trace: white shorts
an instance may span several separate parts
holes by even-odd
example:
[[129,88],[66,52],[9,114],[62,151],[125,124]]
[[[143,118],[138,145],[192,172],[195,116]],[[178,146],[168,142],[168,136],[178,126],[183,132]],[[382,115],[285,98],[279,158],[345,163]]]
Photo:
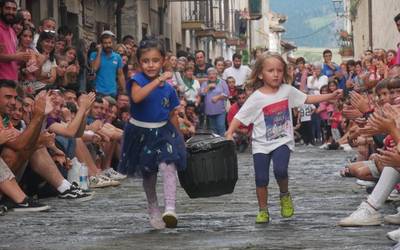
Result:
[[6,180],[11,180],[15,177],[11,170],[10,170],[8,166],[0,156],[0,183],[5,181]]

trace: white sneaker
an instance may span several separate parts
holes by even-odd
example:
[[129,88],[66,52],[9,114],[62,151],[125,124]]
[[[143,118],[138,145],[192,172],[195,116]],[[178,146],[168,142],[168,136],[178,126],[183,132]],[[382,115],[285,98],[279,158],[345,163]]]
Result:
[[398,242],[400,241],[400,228],[398,229],[387,233],[387,237],[392,240]]
[[393,224],[400,225],[400,207],[397,208],[398,213],[392,215],[388,215],[384,217],[384,222],[388,224]]
[[108,177],[113,180],[122,180],[128,177],[126,176],[128,175],[124,175],[116,171],[112,168],[109,168],[105,170],[101,173],[104,175]]
[[116,186],[120,185],[120,182],[113,180],[103,175],[99,175],[95,176],[90,176],[89,180],[90,184],[90,188],[101,188],[105,187]]
[[339,146],[345,151],[352,151],[352,147],[348,144],[343,144]]
[[400,193],[395,189],[394,189],[389,196],[387,200],[390,201],[400,201]]
[[371,181],[367,181],[358,179],[356,180],[356,184],[361,185],[359,186],[370,187],[374,187],[376,184],[376,182]]
[[382,222],[382,217],[380,213],[373,208],[367,203],[366,202],[362,202],[358,208],[349,216],[339,221],[338,225],[343,227],[358,226],[365,226],[380,225]]
[[328,149],[328,143],[325,143],[318,148],[320,149]]

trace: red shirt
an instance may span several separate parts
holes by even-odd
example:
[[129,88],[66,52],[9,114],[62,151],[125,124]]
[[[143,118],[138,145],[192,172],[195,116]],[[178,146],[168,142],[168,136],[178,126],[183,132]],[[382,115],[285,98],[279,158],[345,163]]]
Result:
[[[17,42],[17,38],[15,33],[12,27],[8,25],[6,25],[1,19],[0,21],[0,50],[2,54],[10,55],[16,53]],[[11,61],[7,62],[0,62],[0,79],[4,79],[17,81],[18,79],[18,66],[16,61]]]
[[342,113],[339,111],[335,111],[335,113],[334,111],[332,115],[331,119],[332,117],[331,128],[332,128],[336,129],[340,127],[339,126],[342,120]]
[[[238,112],[240,108],[237,102],[230,107],[227,117],[228,124],[230,124],[232,121],[234,117]],[[239,129],[247,129],[251,130],[252,128],[252,124],[248,125],[250,126],[244,126],[242,123],[239,127]]]

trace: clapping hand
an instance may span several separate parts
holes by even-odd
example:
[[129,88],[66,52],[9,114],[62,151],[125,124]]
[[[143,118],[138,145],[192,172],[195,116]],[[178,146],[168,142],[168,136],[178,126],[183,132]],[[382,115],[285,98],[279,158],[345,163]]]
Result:
[[344,117],[348,119],[353,120],[357,118],[359,118],[363,116],[363,112],[362,114],[358,109],[355,109],[351,106],[345,105],[345,106],[342,112]]
[[357,109],[362,113],[365,113],[369,111],[370,109],[369,103],[367,98],[363,96],[358,93],[353,91],[350,95],[351,99],[350,100],[352,106]]
[[14,140],[18,135],[13,129],[6,129],[2,128],[1,130],[0,128],[0,145],[1,145],[10,141]]
[[43,115],[48,115],[53,109],[53,104],[52,95],[51,97],[50,93],[46,93],[46,91],[42,91],[35,97],[34,110],[33,112],[36,114]]
[[83,94],[80,96],[78,101],[79,105],[80,108],[84,108],[87,111],[89,111],[91,108],[95,100],[96,95],[95,94],[94,92],[90,92],[89,94]]
[[386,150],[378,149],[379,154],[377,157],[377,159],[385,165],[388,166],[399,168],[400,166],[400,154],[397,148],[390,148]]

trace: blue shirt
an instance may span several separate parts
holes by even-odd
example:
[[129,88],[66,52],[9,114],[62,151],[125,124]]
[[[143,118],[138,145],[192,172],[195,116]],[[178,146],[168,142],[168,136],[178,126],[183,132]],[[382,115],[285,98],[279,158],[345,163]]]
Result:
[[[131,105],[130,110],[131,116],[136,120],[144,122],[157,122],[168,121],[170,112],[174,110],[180,103],[176,92],[174,88],[167,83],[163,83],[165,84],[154,89],[145,99],[138,103],[134,103],[130,96],[130,101]],[[141,72],[134,75],[127,83],[126,89],[128,93],[131,93],[132,85],[135,83],[142,87],[143,87],[150,83],[152,80],[147,77],[148,76]]]
[[[117,92],[117,71],[123,67],[121,58],[119,54],[112,52],[109,56],[102,50],[101,57],[101,62],[96,74],[95,85],[96,83],[96,92],[101,94],[108,95],[116,96]],[[90,56],[90,62],[93,62],[96,58],[98,52],[93,52]]]
[[334,76],[335,72],[340,71],[340,67],[338,65],[334,64],[335,68],[335,70],[332,70],[328,65],[324,63],[323,66],[322,71],[321,71],[323,75],[327,76],[329,78],[333,76]]

